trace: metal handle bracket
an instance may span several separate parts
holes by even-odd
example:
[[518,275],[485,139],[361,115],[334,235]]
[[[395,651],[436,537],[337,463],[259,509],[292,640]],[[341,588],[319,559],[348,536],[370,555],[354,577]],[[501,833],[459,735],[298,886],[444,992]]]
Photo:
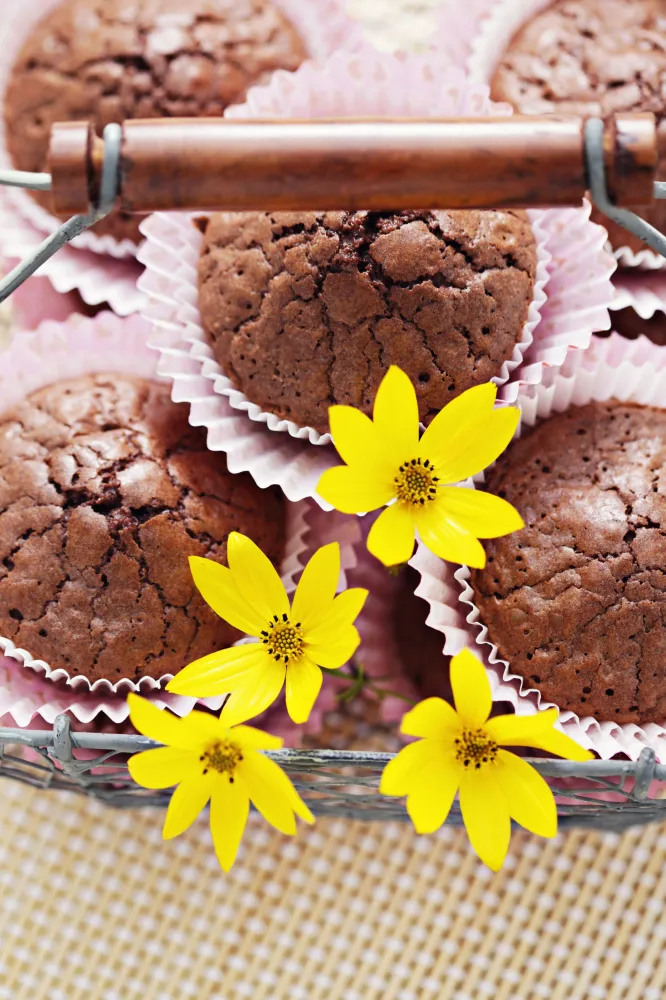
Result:
[[[91,206],[87,214],[74,216],[64,223],[0,281],[0,303],[8,298],[27,278],[33,274],[62,247],[110,213],[114,206],[118,192],[122,134],[121,125],[109,123],[104,130],[104,158],[101,177],[99,200],[97,206]],[[35,190],[51,190],[51,175],[28,173],[17,171],[1,171],[0,176],[0,185],[29,188]]]

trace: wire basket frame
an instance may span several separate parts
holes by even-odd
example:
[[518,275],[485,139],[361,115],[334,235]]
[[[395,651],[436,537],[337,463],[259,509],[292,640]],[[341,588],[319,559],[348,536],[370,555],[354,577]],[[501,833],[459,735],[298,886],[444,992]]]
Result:
[[[38,788],[68,791],[92,797],[117,808],[166,807],[172,790],[151,791],[138,786],[130,776],[126,762],[132,754],[160,745],[141,736],[73,732],[69,717],[58,716],[51,731],[31,731],[0,727],[0,776]],[[560,760],[530,759],[530,763],[549,783],[557,799],[560,828],[581,827],[614,830],[666,820],[666,799],[655,784],[666,781],[666,765],[656,764],[654,751],[646,747],[637,762],[615,760],[609,761],[572,762]],[[402,800],[380,796],[378,789],[381,771],[394,754],[378,752],[286,749],[266,753],[284,768],[316,816],[341,817],[359,820],[404,820],[408,818]],[[462,826],[461,809],[456,801],[446,823]]]

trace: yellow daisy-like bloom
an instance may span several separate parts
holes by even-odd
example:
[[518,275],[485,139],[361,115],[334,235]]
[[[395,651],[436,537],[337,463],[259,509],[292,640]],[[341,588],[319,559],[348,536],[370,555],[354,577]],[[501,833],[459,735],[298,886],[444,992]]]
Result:
[[557,814],[553,794],[547,783],[527,761],[502,748],[507,745],[539,748],[570,760],[587,761],[594,756],[554,727],[559,712],[554,708],[529,716],[504,715],[489,719],[492,706],[490,685],[484,667],[470,651],[464,650],[451,659],[451,680],[456,710],[444,700],[434,697],[424,700],[403,716],[401,730],[404,734],[422,738],[403,748],[384,770],[380,785],[380,793],[391,796],[407,796],[407,810],[418,833],[431,833],[443,825],[458,791],[463,820],[472,845],[479,857],[495,872],[501,868],[509,847],[511,818],[534,834],[549,838],[556,834]]
[[336,595],[340,571],[340,548],[335,542],[318,549],[305,567],[291,604],[278,574],[265,554],[247,536],[234,532],[228,538],[227,553],[229,568],[205,558],[190,557],[190,565],[195,584],[209,606],[234,627],[256,638],[258,642],[239,645],[210,654],[188,665],[168,684],[167,690],[177,694],[201,698],[234,693],[226,716],[237,723],[259,714],[272,704],[286,684],[286,707],[293,722],[306,722],[322,686],[322,669],[338,669],[349,660],[359,645],[360,636],[353,624],[367,597],[367,590],[355,588]]
[[222,868],[227,872],[234,863],[252,803],[270,825],[289,836],[296,833],[296,815],[308,823],[314,823],[314,817],[298,794],[289,778],[276,763],[260,751],[281,748],[282,740],[255,728],[244,725],[229,726],[226,706],[218,717],[194,710],[186,718],[179,718],[134,694],[129,694],[130,721],[141,734],[166,745],[135,754],[128,763],[130,774],[137,784],[150,789],[160,789],[177,786],[171,798],[163,828],[163,839],[174,838],[186,830],[210,801],[210,825],[217,857]]
[[405,563],[412,555],[416,531],[426,547],[442,559],[478,568],[485,567],[485,553],[478,539],[499,537],[524,527],[522,518],[506,500],[488,493],[452,486],[482,471],[504,451],[514,434],[520,412],[514,406],[495,410],[496,386],[490,382],[467,390],[440,410],[419,441],[419,419],[416,392],[407,374],[392,365],[380,384],[375,400],[372,419],[350,406],[330,406],[329,421],[334,445],[346,465],[327,470],[320,479],[317,493],[338,511],[358,514],[388,506],[369,531],[368,550],[387,566]]

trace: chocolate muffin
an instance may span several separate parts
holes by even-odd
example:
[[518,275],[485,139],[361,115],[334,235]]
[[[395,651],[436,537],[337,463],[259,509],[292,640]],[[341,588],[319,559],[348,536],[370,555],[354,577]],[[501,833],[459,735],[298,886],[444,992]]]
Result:
[[204,236],[199,263],[199,303],[202,322],[221,367],[236,387],[265,410],[322,432],[328,431],[328,407],[335,403],[352,405],[369,414],[379,383],[391,364],[398,365],[409,374],[416,388],[421,419],[427,421],[458,394],[497,375],[519,341],[533,295],[537,259],[535,239],[526,214],[515,211],[400,212],[396,213],[260,213],[216,214],[199,222]]
[[[491,84],[491,95],[494,100],[507,101],[521,114],[573,114],[589,117],[601,117],[617,112],[652,112],[662,118],[666,112],[666,92],[663,83],[666,73],[666,48],[663,43],[666,3],[662,0],[558,0],[529,21],[514,37],[496,68]],[[626,246],[637,252],[648,247],[642,241],[596,211],[592,216],[608,230],[610,242],[614,248]],[[662,231],[666,228],[666,203],[657,201],[654,205],[640,210],[641,216]]]
[[187,558],[193,554],[225,562],[227,537],[233,529],[247,534],[279,565],[284,548],[284,509],[281,495],[257,487],[248,475],[229,475],[220,455],[207,450],[203,431],[189,427],[187,406],[171,403],[168,386],[121,375],[96,375],[54,384],[35,393],[0,420],[0,634],[56,668],[94,680],[173,675],[191,661],[233,643],[240,636],[207,606],[193,586]]
[[[627,339],[636,340],[640,335],[644,335],[655,344],[661,346],[666,345],[666,314],[657,310],[651,318],[643,319],[631,306],[624,309],[611,312],[611,329]],[[599,336],[609,336],[611,331],[606,331]]]
[[[264,81],[277,69],[295,70],[307,56],[304,43],[282,12],[269,0],[67,0],[44,17],[31,32],[13,68],[5,98],[5,116],[8,150],[17,169],[36,171],[45,170],[51,125],[60,121],[91,120],[100,134],[106,124],[137,118],[221,116],[228,105],[241,101],[250,85]],[[116,213],[96,225],[95,232],[139,242],[138,218]],[[45,208],[51,209],[49,194],[34,195]]]
[[551,417],[511,445],[487,476],[487,489],[513,502],[526,521],[524,530],[486,544],[487,568],[472,573],[471,581],[480,617],[510,668],[558,706],[584,716],[621,723],[666,722],[666,453],[666,410],[612,401],[577,407]]

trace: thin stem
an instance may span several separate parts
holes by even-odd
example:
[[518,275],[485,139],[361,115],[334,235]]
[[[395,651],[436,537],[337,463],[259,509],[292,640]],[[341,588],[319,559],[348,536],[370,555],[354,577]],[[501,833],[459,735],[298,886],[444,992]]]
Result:
[[351,672],[340,668],[327,670],[327,674],[348,681],[350,685],[338,694],[338,701],[349,702],[355,698],[365,689],[369,690],[380,700],[391,697],[401,700],[412,706],[418,702],[405,695],[387,688],[380,687],[377,682],[389,678],[372,678],[367,675],[362,665],[351,663]]

